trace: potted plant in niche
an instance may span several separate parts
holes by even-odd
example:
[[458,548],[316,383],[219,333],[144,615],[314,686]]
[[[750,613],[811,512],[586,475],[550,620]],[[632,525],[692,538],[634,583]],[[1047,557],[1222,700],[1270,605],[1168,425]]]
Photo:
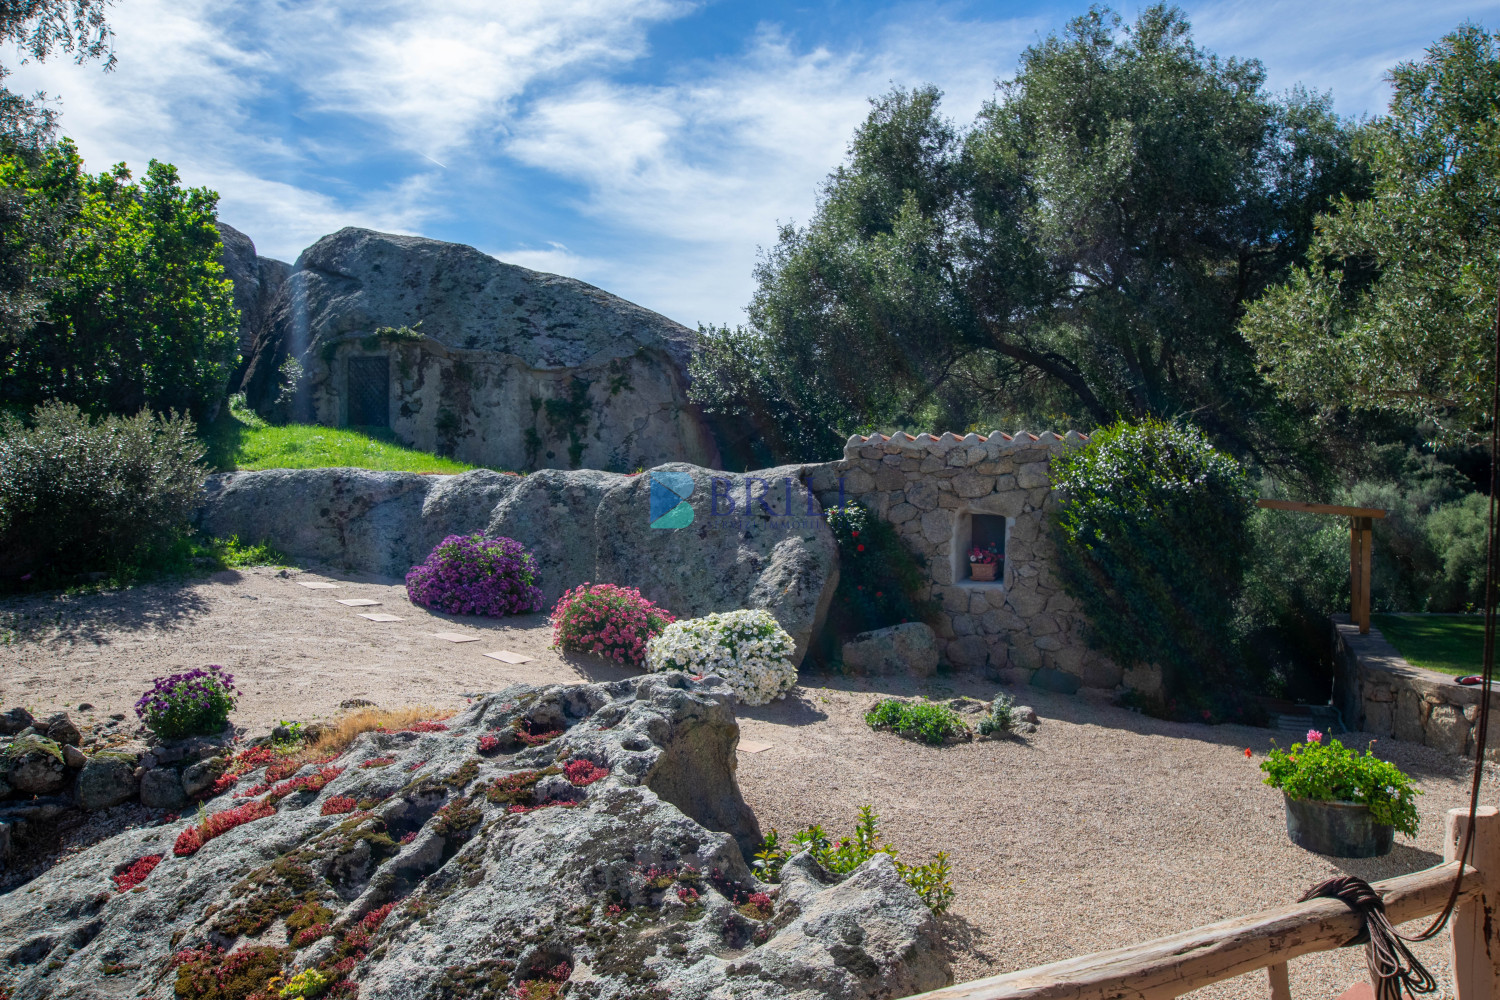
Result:
[[1419,820],[1414,797],[1422,793],[1398,767],[1375,756],[1369,747],[1360,755],[1333,739],[1324,742],[1323,733],[1309,729],[1305,743],[1294,744],[1287,751],[1274,747],[1259,767],[1267,774],[1264,783],[1283,791],[1288,838],[1306,850],[1338,857],[1375,857],[1392,851],[1395,831],[1415,837]]
[[995,581],[1000,561],[1003,557],[996,549],[993,544],[985,548],[974,547],[970,550],[969,557],[971,579],[978,581]]

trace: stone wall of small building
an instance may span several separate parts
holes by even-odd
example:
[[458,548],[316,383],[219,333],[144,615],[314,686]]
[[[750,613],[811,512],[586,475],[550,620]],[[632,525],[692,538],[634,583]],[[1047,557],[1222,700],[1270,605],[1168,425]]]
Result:
[[[1053,457],[1088,440],[1084,434],[997,433],[985,435],[874,435],[850,437],[842,460],[808,468],[807,481],[825,508],[851,500],[895,526],[902,540],[926,562],[930,580],[928,595],[941,603],[942,611],[934,626],[944,661],[959,670],[984,671],[1000,679],[1038,683],[1065,689],[1074,685],[1113,688],[1121,684],[1152,691],[1160,682],[1122,669],[1084,640],[1085,617],[1054,574],[1055,553],[1048,516],[1054,505],[1049,467]],[[968,579],[967,549],[978,517],[984,530],[997,530],[1003,517],[1005,558],[995,583]]]

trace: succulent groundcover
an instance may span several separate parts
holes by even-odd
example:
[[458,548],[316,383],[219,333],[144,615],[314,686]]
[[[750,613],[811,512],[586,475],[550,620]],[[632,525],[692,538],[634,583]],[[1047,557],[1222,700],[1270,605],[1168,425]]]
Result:
[[442,540],[421,564],[413,567],[406,576],[407,596],[415,604],[452,614],[499,616],[532,612],[541,609],[543,597],[533,556],[517,541],[504,537],[490,538],[476,534],[471,536],[450,535]]
[[763,610],[737,610],[673,623],[648,644],[647,669],[656,672],[680,670],[693,675],[716,675],[724,679],[742,703],[749,706],[762,705],[784,696],[797,683],[797,671],[790,658],[795,649],[795,642],[770,613]]

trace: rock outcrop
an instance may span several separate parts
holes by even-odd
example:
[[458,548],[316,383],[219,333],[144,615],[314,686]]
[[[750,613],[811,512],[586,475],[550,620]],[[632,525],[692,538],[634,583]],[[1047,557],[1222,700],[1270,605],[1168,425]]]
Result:
[[330,426],[387,425],[408,445],[478,464],[511,469],[587,467],[625,471],[675,459],[717,465],[712,435],[686,394],[686,368],[696,334],[683,326],[583,282],[507,264],[468,246],[347,228],[320,240],[301,254],[254,332],[240,386],[257,411]]
[[724,684],[671,673],[615,683],[513,689],[481,698],[448,725],[362,735],[335,761],[308,764],[290,784],[268,789],[257,770],[208,805],[208,840],[194,818],[119,834],[57,865],[19,891],[0,896],[0,968],[13,998],[227,996],[193,991],[195,983],[235,981],[242,997],[280,975],[282,983],[317,981],[328,995],[398,999],[556,995],[563,981],[571,997],[617,998],[897,997],[941,986],[949,978],[933,916],[881,854],[838,882],[804,854],[787,862],[779,886],[756,882],[743,853],[759,834],[734,780],[737,728]]
[[900,675],[924,678],[932,675],[940,662],[936,637],[929,625],[919,622],[910,622],[857,634],[841,646],[841,659],[845,672],[857,676],[881,676]]
[[[480,470],[456,476],[426,476],[347,469],[269,470],[211,476],[195,522],[211,535],[267,542],[293,558],[353,571],[400,577],[446,535],[478,532],[515,538],[535,554],[548,607],[565,591],[587,581],[631,585],[681,618],[745,608],[767,609],[797,642],[797,664],[823,620],[837,582],[837,547],[815,498],[808,497],[798,466],[731,475],[684,464],[669,464],[636,476],[585,470],[545,470],[523,478]],[[651,493],[656,476],[681,477],[682,503],[693,515],[679,527],[654,527]]]
[[243,359],[234,377],[234,385],[243,377],[256,331],[264,326],[270,307],[291,269],[286,262],[258,255],[249,236],[220,221],[217,225],[224,249],[219,260],[234,287],[235,304],[240,311],[239,352]]
[[197,518],[198,524],[214,536],[268,541],[290,557],[361,572],[401,577],[447,535],[484,531],[494,507],[523,481],[520,477],[480,469],[455,476],[432,476],[342,468],[302,470],[266,470],[209,476]]

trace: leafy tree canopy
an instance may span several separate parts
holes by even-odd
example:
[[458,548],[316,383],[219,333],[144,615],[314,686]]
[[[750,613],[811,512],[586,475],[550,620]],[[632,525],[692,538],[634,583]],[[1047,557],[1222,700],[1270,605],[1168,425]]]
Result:
[[1117,416],[1186,415],[1238,451],[1278,446],[1278,405],[1255,370],[1255,356],[1235,327],[1247,302],[1285,274],[1308,246],[1312,217],[1338,193],[1361,188],[1346,127],[1331,113],[1327,97],[1266,95],[1258,62],[1219,58],[1194,45],[1183,13],[1158,4],[1129,26],[1100,6],[1023,54],[1021,70],[965,130],[941,116],[936,89],[896,90],[879,99],[851,142],[848,161],[829,178],[810,224],[784,227],[759,266],[748,331],[709,330],[695,368],[695,392],[710,412],[751,414],[782,457],[823,457],[852,430],[938,418],[956,428],[1038,398],[1103,425]]
[[[112,33],[105,19],[105,10],[113,0],[0,0],[0,44],[14,44],[21,49],[24,59],[44,60],[56,51],[71,54],[78,63],[93,59],[103,59],[106,70],[113,68],[115,60],[111,47]],[[14,93],[2,86],[8,71],[0,64],[0,152],[40,149],[51,136],[56,122],[56,109],[47,106],[45,93],[28,98]]]
[[1422,60],[1399,65],[1390,75],[1395,92],[1388,114],[1369,122],[1355,148],[1374,176],[1374,197],[1364,201],[1342,197],[1328,214],[1320,216],[1305,266],[1251,308],[1243,324],[1270,378],[1292,400],[1323,406],[1330,414],[1341,405],[1396,413],[1434,422],[1437,440],[1453,443],[1469,439],[1488,421],[1497,267],[1500,263],[1500,58],[1495,37],[1475,25],[1466,25],[1433,45]]
[[218,405],[236,356],[237,315],[230,284],[217,260],[222,248],[215,222],[217,196],[207,189],[182,187],[174,167],[153,160],[139,184],[123,164],[98,175],[86,174],[74,144],[65,139],[34,156],[0,155],[0,365],[0,403],[27,408],[49,399],[65,400],[93,412],[181,411],[203,418]]

